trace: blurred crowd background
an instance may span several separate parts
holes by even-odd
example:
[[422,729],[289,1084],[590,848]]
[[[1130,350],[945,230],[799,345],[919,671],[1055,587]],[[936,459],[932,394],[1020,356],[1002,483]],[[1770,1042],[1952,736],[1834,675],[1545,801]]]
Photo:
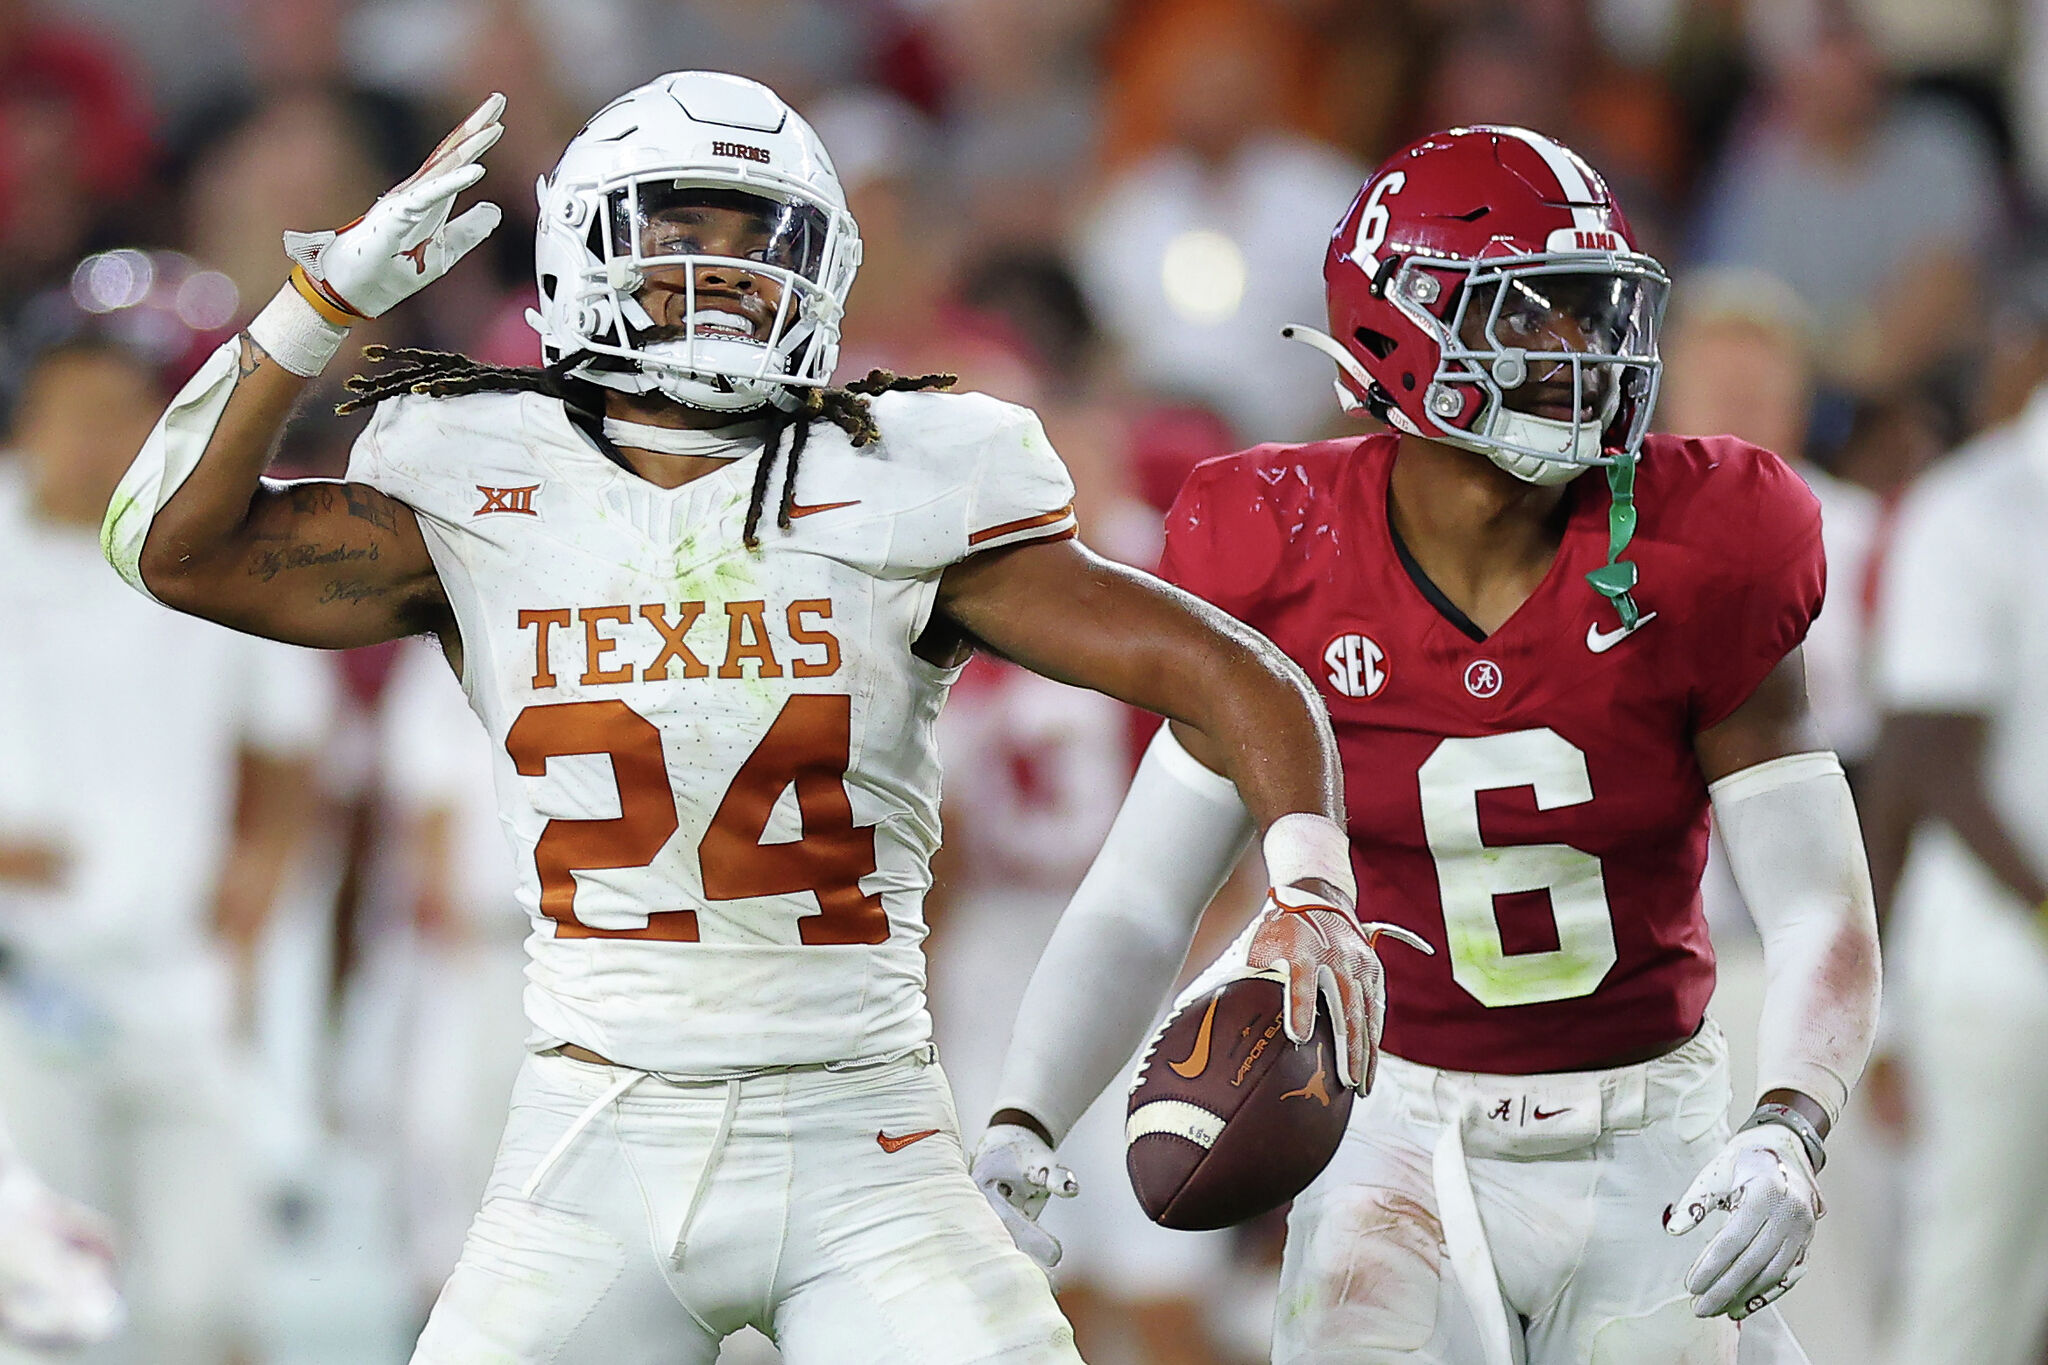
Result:
[[[1835,1143],[1814,1270],[1784,1305],[1815,1362],[2046,1359],[2048,1180],[2036,1137],[2048,1103],[2048,942],[2028,919],[2048,863],[2042,688],[2048,686],[2048,407],[2029,411],[2048,359],[2048,4],[2040,0],[45,0],[41,0],[0,0],[0,615],[0,1112],[51,1183],[110,1212],[135,1322],[94,1365],[371,1365],[403,1361],[480,1193],[520,1049],[521,937],[480,734],[436,652],[419,642],[327,657],[249,642],[159,610],[117,583],[93,544],[106,496],[174,388],[282,282],[281,232],[349,221],[491,89],[511,100],[481,193],[506,209],[498,235],[450,277],[353,339],[285,441],[279,471],[337,476],[359,423],[327,413],[364,342],[407,342],[532,364],[532,187],[591,111],[665,69],[724,68],[769,82],[812,120],[837,161],[867,252],[849,307],[843,372],[948,370],[969,387],[1034,406],[1075,473],[1084,538],[1109,556],[1149,566],[1162,512],[1193,462],[1252,443],[1343,431],[1325,360],[1277,337],[1283,322],[1321,323],[1323,246],[1369,167],[1416,134],[1457,123],[1516,122],[1559,137],[1598,166],[1676,282],[1660,428],[1745,435],[1800,463],[1825,502],[1832,590],[1810,649],[1815,700],[1857,783],[1891,928],[1885,1055]],[[1101,700],[977,660],[946,713],[948,842],[933,903],[933,1008],[971,1142],[1026,974],[1112,815],[1146,725]],[[1085,1196],[1054,1213],[1071,1249],[1061,1286],[1091,1362],[1232,1363],[1262,1359],[1277,1226],[1195,1238],[1144,1226],[1121,1177],[1120,1115],[1102,1108],[1073,1140]],[[1762,969],[1732,885],[1710,887],[1731,1034],[1750,1032]],[[1974,1332],[2003,1333],[2013,1353],[1943,1354]],[[2013,857],[1982,856],[1982,806]],[[1227,890],[1216,930],[1250,902]]]

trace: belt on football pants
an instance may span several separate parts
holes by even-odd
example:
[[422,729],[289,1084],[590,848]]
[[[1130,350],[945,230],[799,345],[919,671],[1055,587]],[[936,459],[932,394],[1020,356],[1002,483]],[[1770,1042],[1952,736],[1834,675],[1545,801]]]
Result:
[[[531,1199],[549,1172],[598,1114],[651,1077],[673,1085],[724,1083],[725,1100],[714,1136],[668,1258],[671,1269],[680,1271],[685,1257],[687,1240],[735,1121],[743,1080],[769,1075],[806,1071],[851,1071],[918,1057],[928,1063],[935,1058],[935,1048],[929,1042],[906,1052],[841,1061],[758,1068],[721,1077],[683,1078],[623,1066],[574,1043],[561,1043],[540,1055],[558,1054],[583,1063],[612,1067],[624,1073],[583,1109],[534,1169],[521,1191],[523,1198]],[[698,1319],[707,1332],[714,1330]]]
[[1440,1221],[1452,1272],[1469,1305],[1480,1336],[1485,1365],[1513,1365],[1506,1305],[1490,1247],[1478,1209],[1466,1160],[1461,1122],[1444,1123],[1433,1153],[1432,1171]]
[[[739,1101],[741,1078],[736,1075],[725,1080],[726,1098],[712,1143],[693,1189],[668,1259],[671,1270],[681,1271],[685,1255],[687,1239],[731,1130]],[[531,1199],[550,1170],[601,1111],[615,1103],[655,1073],[620,1067],[624,1074],[589,1104],[577,1117],[538,1164],[522,1189],[522,1198]],[[554,1050],[581,1062],[596,1059],[596,1064],[617,1066],[576,1045],[565,1045]],[[716,1330],[678,1293],[677,1300],[704,1331],[716,1337]]]
[[[581,1111],[538,1164],[522,1188],[522,1198],[531,1199],[552,1168],[601,1111],[614,1104],[656,1073],[622,1067],[579,1045],[565,1044],[549,1050],[585,1063],[614,1067],[624,1073]],[[730,1134],[740,1097],[741,1077],[733,1076],[724,1080],[726,1095],[719,1122],[667,1259],[671,1270],[681,1271],[686,1253],[687,1239]],[[717,1332],[678,1294],[678,1301],[703,1330],[715,1336]]]

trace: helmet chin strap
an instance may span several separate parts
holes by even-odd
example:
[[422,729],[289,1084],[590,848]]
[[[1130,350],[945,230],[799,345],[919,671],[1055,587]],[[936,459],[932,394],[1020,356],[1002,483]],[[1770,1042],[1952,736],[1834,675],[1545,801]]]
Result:
[[1587,465],[1499,449],[1476,442],[1469,443],[1457,442],[1467,448],[1485,455],[1490,461],[1522,481],[1539,486],[1557,486],[1571,481],[1587,470]]
[[[1607,563],[1585,575],[1594,589],[1614,605],[1624,629],[1634,630],[1641,612],[1631,593],[1639,578],[1637,565],[1620,557],[1633,538],[1638,520],[1633,488],[1639,453],[1630,451],[1609,454],[1606,470],[1611,497],[1609,520],[1609,549]],[[1584,472],[1587,464],[1490,451],[1489,456],[1506,470],[1536,485],[1562,484]],[[1610,398],[1601,428],[1591,428],[1582,423],[1566,424],[1516,413],[1509,419],[1509,435],[1518,435],[1512,429],[1516,423],[1573,433],[1575,454],[1598,455],[1598,433],[1611,418],[1618,401]]]
[[[1279,334],[1282,338],[1303,343],[1332,360],[1356,386],[1360,393],[1371,393],[1376,385],[1374,379],[1353,356],[1337,341],[1323,332],[1305,324],[1288,324],[1281,328]],[[1358,401],[1354,396],[1352,406],[1358,405]]]

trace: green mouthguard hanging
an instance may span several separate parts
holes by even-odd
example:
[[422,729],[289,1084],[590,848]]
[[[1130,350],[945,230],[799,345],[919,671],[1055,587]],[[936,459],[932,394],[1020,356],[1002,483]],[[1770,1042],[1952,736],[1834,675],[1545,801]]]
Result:
[[1638,580],[1637,564],[1619,558],[1629,544],[1636,529],[1637,517],[1633,491],[1638,455],[1631,453],[1615,455],[1607,468],[1607,478],[1612,497],[1609,520],[1609,556],[1605,565],[1585,575],[1594,589],[1613,603],[1626,630],[1634,630],[1641,615],[1631,593]]

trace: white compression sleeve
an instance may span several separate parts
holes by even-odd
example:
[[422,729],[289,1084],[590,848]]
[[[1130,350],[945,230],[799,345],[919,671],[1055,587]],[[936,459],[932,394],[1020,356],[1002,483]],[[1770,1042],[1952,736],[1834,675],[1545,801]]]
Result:
[[1249,843],[1254,826],[1232,783],[1188,756],[1163,724],[1146,752],[1106,841],[1066,909],[1026,988],[997,1091],[996,1109],[1020,1109],[1045,1123],[1056,1147],[1091,1102],[1114,1081],[1145,1040],[1188,952],[1198,921]]
[[1880,968],[1873,893],[1854,803],[1835,754],[1818,752],[1786,756],[1739,771],[1712,784],[1710,794],[1729,864],[1762,937],[1766,974],[1758,1047],[1759,1093],[1781,1088],[1802,1092],[1820,1103],[1834,1123],[1869,1055],[1877,1023]]
[[237,336],[219,346],[175,397],[117,487],[101,527],[101,549],[108,561],[132,587],[155,600],[143,581],[138,563],[153,519],[197,467],[239,379],[241,338]]

